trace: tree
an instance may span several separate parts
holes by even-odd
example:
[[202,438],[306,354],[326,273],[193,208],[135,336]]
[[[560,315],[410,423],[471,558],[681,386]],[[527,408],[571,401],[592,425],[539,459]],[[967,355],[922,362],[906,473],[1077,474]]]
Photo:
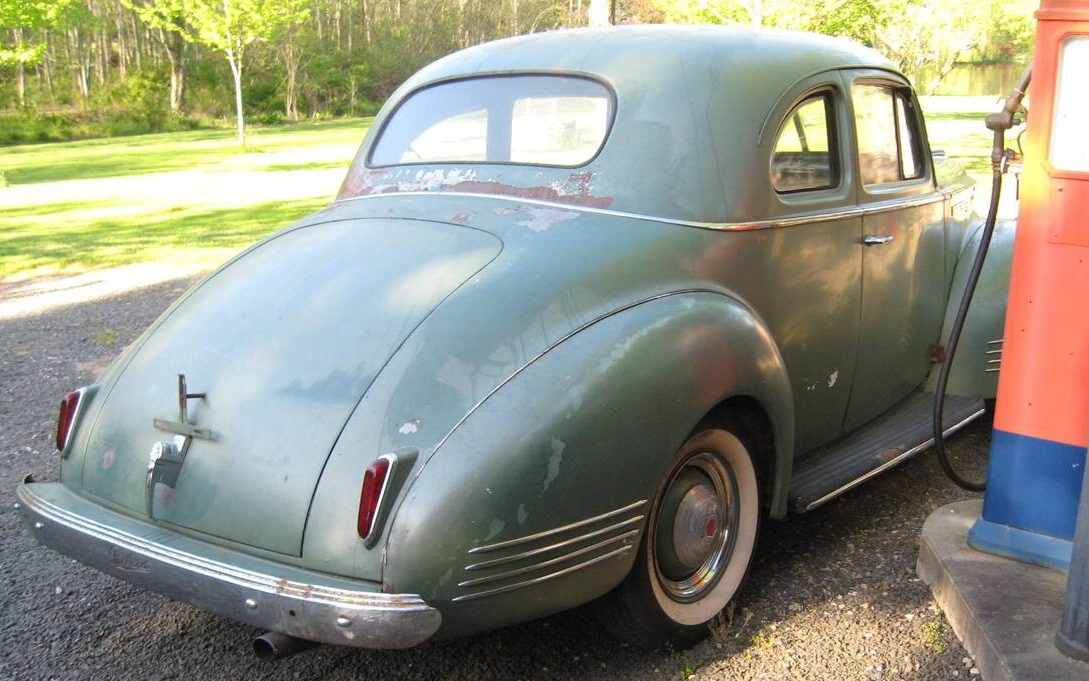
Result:
[[308,10],[300,4],[297,10],[299,14],[278,23],[271,37],[283,62],[285,78],[284,99],[285,116],[290,121],[297,121],[299,117],[298,111],[299,73],[307,55],[311,53],[314,46],[311,34],[306,29],[305,20],[309,15]]
[[136,13],[150,29],[162,48],[170,67],[169,104],[172,113],[180,113],[185,89],[186,65],[188,57],[187,42],[180,28],[187,25],[185,8],[188,0],[121,0],[125,5]]
[[0,65],[11,65],[15,67],[17,96],[20,107],[26,105],[26,70],[28,66],[36,64],[44,56],[46,46],[42,38],[45,30],[58,24],[66,18],[71,8],[69,0],[3,0],[0,4],[0,31],[9,32],[12,38],[11,48],[0,47]]
[[915,83],[921,92],[931,92],[959,59],[965,58],[984,41],[990,10],[986,3],[965,3],[953,5],[943,0],[884,0],[888,19],[877,31],[873,46],[897,63],[903,72],[914,80],[919,79],[925,66],[936,72],[937,77],[927,82]]
[[191,42],[203,45],[224,55],[230,67],[234,89],[237,133],[240,145],[245,147],[245,132],[242,83],[247,49],[255,42],[269,39],[286,27],[306,20],[307,0],[149,0],[149,4],[176,7],[178,14],[164,12],[159,14],[171,23],[171,28]]
[[[804,3],[797,0],[656,0],[667,20],[699,23],[746,24],[814,32],[847,37],[877,49],[894,61],[910,77],[917,78],[925,68],[938,75],[919,87],[924,92],[930,91],[958,60],[969,57],[987,41],[989,26],[996,25],[995,35],[1012,35],[1008,42],[1017,44],[1010,53],[1019,53],[1027,49],[1024,34],[1032,35],[1025,27],[1031,25],[1031,0],[988,0],[984,2],[952,4],[945,0],[812,0]],[[992,6],[1002,19],[1001,26],[992,17]]]

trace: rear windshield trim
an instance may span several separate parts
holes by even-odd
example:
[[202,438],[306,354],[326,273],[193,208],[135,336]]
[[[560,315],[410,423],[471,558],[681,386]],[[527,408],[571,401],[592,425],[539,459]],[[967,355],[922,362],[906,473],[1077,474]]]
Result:
[[[378,169],[408,166],[478,166],[482,165],[499,166],[534,167],[565,169],[573,169],[585,167],[597,160],[611,135],[617,112],[617,98],[615,90],[609,83],[598,77],[586,73],[563,71],[507,71],[496,73],[484,73],[464,75],[432,81],[419,86],[403,96],[385,118],[370,143],[363,165],[369,169]],[[557,77],[579,79],[592,82],[602,87],[608,94],[608,110],[605,130],[600,144],[593,155],[584,162],[574,165],[504,161],[414,161],[384,164],[373,163],[373,155],[386,129],[403,105],[413,97],[424,90],[443,85],[466,81],[518,77],[528,76]]]

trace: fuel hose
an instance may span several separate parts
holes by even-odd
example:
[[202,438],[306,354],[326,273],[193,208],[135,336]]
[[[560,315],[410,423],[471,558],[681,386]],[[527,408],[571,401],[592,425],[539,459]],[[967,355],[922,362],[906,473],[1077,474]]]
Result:
[[1030,81],[1032,67],[1030,63],[1018,84],[1007,98],[1001,111],[986,117],[986,126],[993,131],[992,164],[992,184],[990,202],[980,241],[948,339],[945,357],[940,367],[935,394],[933,416],[933,441],[940,465],[945,473],[954,484],[968,491],[981,492],[985,490],[985,482],[970,481],[958,473],[951,463],[945,447],[943,420],[943,411],[949,374],[952,366],[961,334],[995,229],[1002,186],[1002,176],[1006,169],[1005,132],[1014,126],[1014,121]]

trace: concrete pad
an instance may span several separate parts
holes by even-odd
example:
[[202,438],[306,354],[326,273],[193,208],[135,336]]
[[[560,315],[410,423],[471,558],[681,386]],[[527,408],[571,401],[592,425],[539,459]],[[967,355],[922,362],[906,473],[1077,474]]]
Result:
[[1066,657],[1055,648],[1054,639],[1061,617],[1066,581],[1065,573],[972,550],[966,543],[968,531],[981,513],[982,500],[971,500],[946,505],[933,512],[924,523],[917,569],[919,576],[931,587],[936,599],[964,646],[973,657],[984,681],[1084,681],[1089,678],[1089,664]]

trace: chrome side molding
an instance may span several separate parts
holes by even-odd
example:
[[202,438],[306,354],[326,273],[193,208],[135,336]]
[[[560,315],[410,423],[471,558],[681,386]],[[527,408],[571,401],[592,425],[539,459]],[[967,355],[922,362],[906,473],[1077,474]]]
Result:
[[637,547],[645,516],[643,509],[648,500],[641,500],[620,508],[578,521],[525,536],[473,548],[468,551],[470,559],[483,553],[493,553],[497,555],[465,565],[466,579],[458,583],[458,587],[470,591],[451,599],[456,602],[481,598],[533,586],[631,553]]
[[812,212],[769,219],[733,222],[717,222],[684,220],[597,207],[559,201],[520,197],[511,195],[453,191],[421,191],[415,190],[362,195],[335,200],[333,204],[394,196],[436,196],[490,199],[595,214],[721,231],[751,231],[804,225],[883,213],[942,202],[947,198],[946,194],[937,190],[922,195]]
[[640,500],[629,505],[593,517],[522,537],[492,544],[475,547],[469,550],[470,554],[483,553],[528,543],[611,518],[639,508],[646,504],[647,500]]

